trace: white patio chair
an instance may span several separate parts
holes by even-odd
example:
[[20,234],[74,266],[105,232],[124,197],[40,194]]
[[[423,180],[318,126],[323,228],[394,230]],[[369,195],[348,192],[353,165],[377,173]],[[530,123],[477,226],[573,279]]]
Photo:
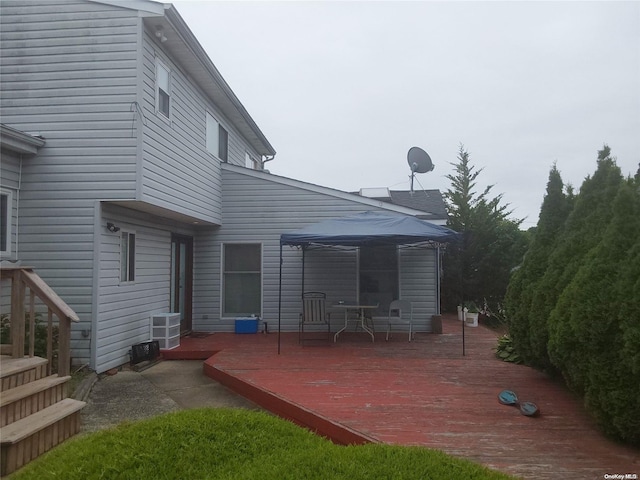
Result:
[[[413,341],[414,335],[412,325],[412,303],[407,300],[395,300],[390,303],[388,316],[386,340],[388,341],[391,336],[391,330],[392,324],[401,324],[408,325],[409,331],[409,342]],[[391,314],[397,311],[397,316]]]
[[303,310],[300,315],[299,326],[299,343],[301,343],[305,340],[303,339],[305,326],[310,326],[327,325],[328,340],[330,340],[330,315],[326,310],[326,294],[321,292],[305,292],[303,295]]

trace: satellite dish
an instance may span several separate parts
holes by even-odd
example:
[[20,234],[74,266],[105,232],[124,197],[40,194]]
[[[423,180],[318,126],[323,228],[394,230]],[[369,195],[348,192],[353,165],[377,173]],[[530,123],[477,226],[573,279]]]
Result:
[[434,166],[429,155],[422,149],[418,147],[413,147],[409,149],[407,157],[409,166],[410,166],[412,173],[426,173],[432,171],[434,168]]
[[427,173],[433,170],[434,166],[429,155],[422,149],[418,147],[411,147],[408,152],[407,156],[407,160],[411,170],[411,193],[413,193],[413,181],[416,173]]

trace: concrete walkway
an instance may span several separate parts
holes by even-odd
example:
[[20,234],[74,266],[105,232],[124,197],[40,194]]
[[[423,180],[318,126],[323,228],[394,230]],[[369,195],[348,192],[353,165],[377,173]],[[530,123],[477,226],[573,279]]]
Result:
[[90,432],[112,427],[124,422],[140,420],[176,410],[205,407],[221,407],[259,409],[256,405],[203,374],[203,362],[198,360],[183,360],[179,361],[163,361],[142,372],[123,370],[112,376],[107,375],[100,378],[94,385],[87,399],[87,405],[82,412],[82,432]]

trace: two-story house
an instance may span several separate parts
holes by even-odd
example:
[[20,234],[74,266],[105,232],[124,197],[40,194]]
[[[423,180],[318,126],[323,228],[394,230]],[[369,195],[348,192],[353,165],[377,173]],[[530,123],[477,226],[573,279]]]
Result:
[[[151,314],[180,311],[182,331],[233,331],[235,317],[255,314],[269,322],[278,319],[279,235],[322,220],[370,210],[425,216],[425,211],[270,174],[262,167],[276,152],[172,5],[145,0],[3,0],[0,4],[1,38],[0,102],[3,142],[18,139],[24,152],[3,148],[0,177],[2,205],[2,259],[31,265],[77,313],[81,321],[73,327],[71,342],[74,364],[88,364],[99,373],[127,362],[131,345],[148,340]],[[359,298],[361,270],[378,277],[390,295],[408,297],[415,302],[416,331],[429,331],[431,314],[438,313],[438,254],[435,248],[417,251],[388,248],[383,251],[314,252],[309,255],[306,282],[310,289],[326,291],[328,299]],[[287,248],[287,278],[282,291],[282,330],[297,331],[300,308],[301,251]]]

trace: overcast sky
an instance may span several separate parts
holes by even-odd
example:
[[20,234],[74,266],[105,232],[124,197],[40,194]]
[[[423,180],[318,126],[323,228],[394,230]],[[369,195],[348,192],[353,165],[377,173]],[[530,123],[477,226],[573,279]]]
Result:
[[207,53],[278,153],[266,166],[272,173],[352,192],[366,186],[409,190],[408,148],[418,145],[430,154],[436,170],[417,176],[416,188],[446,190],[460,144],[464,144],[475,167],[484,169],[479,178],[481,187],[495,183],[494,194],[503,193],[516,218],[526,218],[523,229],[536,224],[551,165],[556,162],[565,182],[578,188],[586,176],[595,172],[597,151],[607,142],[624,174],[636,174],[640,160],[640,2],[367,2],[233,2],[180,0],[173,2]]

